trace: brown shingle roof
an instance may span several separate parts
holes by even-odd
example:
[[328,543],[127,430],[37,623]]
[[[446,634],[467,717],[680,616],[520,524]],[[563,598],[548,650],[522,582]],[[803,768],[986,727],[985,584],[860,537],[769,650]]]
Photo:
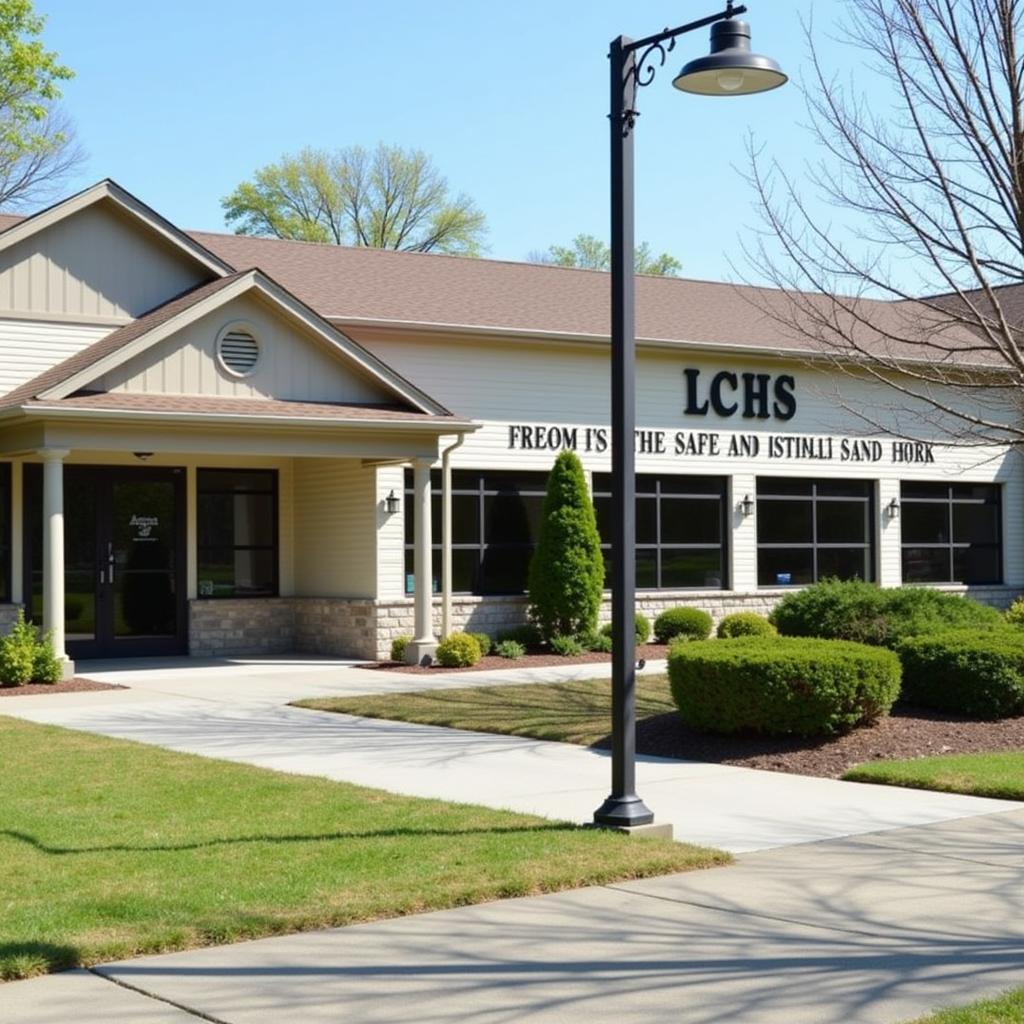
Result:
[[[608,273],[544,265],[350,247],[204,232],[189,232],[196,241],[233,266],[258,266],[326,318],[354,328],[362,321],[466,327],[523,333],[608,337],[611,283]],[[884,348],[890,358],[920,358],[943,355],[920,350],[920,339],[944,330],[944,344],[968,343],[974,338],[964,330],[938,323],[935,314],[907,303],[868,299],[856,299],[856,317],[835,310],[826,296],[802,294],[800,304],[809,303],[821,313],[811,318],[799,313],[784,290],[671,277],[637,276],[636,331],[638,339],[687,344],[811,352],[829,350],[818,321],[827,324],[834,315],[847,324],[861,316],[866,322],[856,328],[864,345]],[[883,328],[897,338],[914,339],[909,347],[881,340],[873,328]],[[791,324],[795,317],[803,322],[803,331]]]
[[374,422],[378,421],[415,423],[446,422],[452,419],[451,414],[442,416],[411,411],[396,405],[381,405],[350,403],[317,403],[255,398],[188,396],[115,392],[109,393],[81,394],[58,400],[31,400],[21,404],[28,409],[63,409],[93,411],[168,413],[176,416],[185,415],[231,416],[310,419],[345,422]]
[[60,384],[109,355],[116,352],[134,340],[238,280],[246,272],[239,272],[191,289],[95,342],[0,398],[0,408],[17,406]]

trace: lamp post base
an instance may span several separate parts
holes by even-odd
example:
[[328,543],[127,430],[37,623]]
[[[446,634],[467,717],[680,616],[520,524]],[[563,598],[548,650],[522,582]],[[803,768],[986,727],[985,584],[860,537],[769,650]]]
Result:
[[675,837],[672,824],[651,824],[632,826],[610,825],[593,822],[583,827],[601,829],[617,832],[630,836],[637,836],[658,838],[671,840]]
[[594,814],[594,825],[615,828],[632,828],[651,825],[654,820],[654,814],[643,802],[636,794],[627,796],[610,795]]

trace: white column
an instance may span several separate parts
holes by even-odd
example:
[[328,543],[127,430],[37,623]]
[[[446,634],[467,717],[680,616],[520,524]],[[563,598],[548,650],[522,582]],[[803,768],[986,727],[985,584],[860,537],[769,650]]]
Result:
[[65,597],[64,587],[65,579],[63,471],[64,460],[69,453],[65,450],[46,449],[41,452],[43,459],[43,629],[52,633],[55,654],[61,660],[66,662],[64,613]]
[[415,598],[414,639],[407,647],[407,661],[418,664],[430,659],[436,647],[436,640],[433,633],[432,608],[432,519],[430,474],[431,459],[414,459],[414,558]]
[[23,557],[25,538],[23,518],[23,464],[19,459],[11,464],[11,496],[12,528],[10,540],[11,546],[11,601],[15,604],[21,604],[26,601],[23,584],[24,576],[24,564]]

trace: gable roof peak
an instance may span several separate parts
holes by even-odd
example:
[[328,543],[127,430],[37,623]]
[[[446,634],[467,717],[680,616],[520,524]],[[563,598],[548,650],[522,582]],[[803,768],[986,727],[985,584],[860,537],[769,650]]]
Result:
[[132,219],[144,225],[174,247],[218,277],[234,273],[233,266],[194,237],[183,231],[111,178],[104,178],[78,192],[14,223],[0,234],[0,252],[101,201],[111,201]]

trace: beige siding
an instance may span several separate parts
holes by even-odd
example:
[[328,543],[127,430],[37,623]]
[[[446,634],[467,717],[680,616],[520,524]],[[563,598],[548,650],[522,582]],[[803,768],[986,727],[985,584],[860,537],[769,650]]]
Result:
[[164,241],[118,212],[110,203],[102,203],[86,208],[0,253],[0,310],[24,315],[49,314],[87,318],[134,318],[213,276]]
[[[300,334],[295,327],[257,298],[245,295],[195,322],[99,379],[95,386],[108,391],[232,397],[262,397],[301,401],[366,402],[393,401],[380,386],[342,364],[342,358],[330,352],[310,335]],[[229,324],[247,324],[260,345],[260,356],[255,370],[245,378],[235,377],[221,366],[216,354],[217,335]]]
[[[1024,517],[1014,513],[1024,505],[1024,465],[1016,455],[999,449],[944,446],[941,426],[928,427],[895,391],[810,365],[680,350],[641,350],[637,365],[637,427],[665,432],[667,451],[657,454],[637,452],[637,473],[719,474],[730,478],[732,586],[740,592],[757,590],[757,516],[740,517],[735,506],[747,494],[755,495],[757,476],[861,479],[876,481],[879,580],[890,585],[900,581],[900,520],[889,521],[883,509],[899,491],[899,480],[956,480],[1002,483],[1004,515],[1004,582],[1010,586],[1024,586]],[[579,427],[577,449],[588,472],[608,472],[611,452],[585,449],[585,428],[607,428],[609,420],[609,362],[607,350],[599,347],[545,345],[516,341],[466,343],[433,338],[430,343],[366,337],[364,343],[389,364],[458,414],[479,419],[485,424],[453,456],[454,467],[536,470],[549,469],[558,450],[527,450],[510,446],[510,425]],[[798,411],[791,421],[732,418],[686,416],[683,368],[700,368],[703,384],[719,369],[795,376]],[[826,460],[767,455],[770,435],[807,435],[832,439],[836,457]],[[903,432],[934,437],[935,463],[897,463],[891,458],[891,443]],[[722,451],[714,456],[677,453],[673,442],[678,432],[717,432]],[[842,439],[880,439],[884,455],[879,461],[843,461],[837,456]],[[752,434],[762,446],[757,457],[725,454],[731,439]],[[401,537],[383,537],[379,565],[396,566],[401,555]],[[874,428],[871,423],[892,424],[892,437]]]
[[356,460],[326,459],[295,459],[294,467],[295,594],[307,597],[338,597],[371,598],[376,596],[376,533],[378,522],[378,509],[375,471]]
[[[377,538],[377,563],[378,597],[382,599],[392,599],[404,597],[405,563],[404,559],[406,498],[404,492],[404,471],[402,467],[385,467],[377,470],[378,533]],[[399,512],[391,515],[386,514],[384,501],[392,491],[401,501]]]
[[107,326],[16,320],[0,320],[0,394],[10,391],[103,337],[113,328]]

